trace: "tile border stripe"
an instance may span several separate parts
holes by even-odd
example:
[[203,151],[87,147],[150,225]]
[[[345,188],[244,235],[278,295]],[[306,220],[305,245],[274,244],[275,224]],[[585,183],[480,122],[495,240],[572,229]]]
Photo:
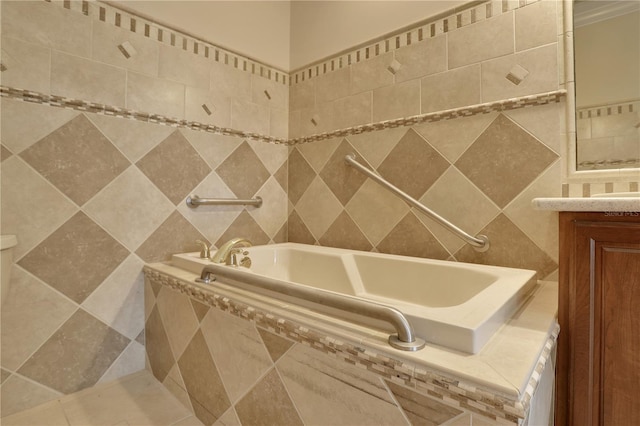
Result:
[[17,100],[92,113],[107,115],[179,128],[185,128],[217,134],[276,144],[282,144],[290,146],[341,137],[345,137],[393,128],[411,126],[428,122],[435,122],[497,111],[505,111],[560,102],[566,95],[566,90],[562,90],[491,102],[424,114],[363,125],[298,138],[288,139],[262,135],[257,133],[249,132],[186,120],[168,117],[158,114],[141,112],[133,110],[54,95],[49,95],[27,90],[8,87],[0,85],[0,96]]
[[436,371],[421,370],[408,363],[377,352],[363,346],[347,343],[265,311],[236,301],[211,291],[201,289],[187,281],[157,270],[151,265],[145,265],[143,271],[146,279],[153,283],[169,287],[195,300],[249,321],[273,333],[313,348],[349,364],[359,366],[386,379],[407,387],[414,391],[442,400],[450,405],[479,414],[494,420],[501,420],[519,424],[524,418],[532,397],[541,379],[541,373],[549,360],[560,329],[556,326],[546,342],[535,367],[534,372],[520,401],[498,396],[490,390],[443,375]]

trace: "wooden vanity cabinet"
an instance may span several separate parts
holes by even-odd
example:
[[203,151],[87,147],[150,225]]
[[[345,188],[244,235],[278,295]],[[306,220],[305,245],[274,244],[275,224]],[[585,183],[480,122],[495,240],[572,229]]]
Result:
[[558,343],[556,378],[556,425],[574,425],[579,426],[600,425],[615,426],[640,425],[640,213],[626,212],[597,213],[560,212],[560,253],[558,318],[561,328]]

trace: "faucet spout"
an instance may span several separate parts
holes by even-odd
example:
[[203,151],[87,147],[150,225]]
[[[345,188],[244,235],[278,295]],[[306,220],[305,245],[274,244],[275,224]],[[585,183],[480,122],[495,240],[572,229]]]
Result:
[[248,240],[244,238],[233,238],[225,243],[212,255],[211,260],[214,263],[225,264],[229,264],[232,255],[234,251],[237,247],[251,247],[252,243]]

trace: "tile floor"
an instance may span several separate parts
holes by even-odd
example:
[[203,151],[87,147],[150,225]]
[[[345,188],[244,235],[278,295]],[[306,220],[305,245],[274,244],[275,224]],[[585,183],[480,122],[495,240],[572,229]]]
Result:
[[31,409],[2,418],[0,422],[4,426],[22,425],[27,426],[135,426],[149,425],[158,426],[202,426],[201,422],[155,379],[148,370],[143,370],[109,383],[101,384],[41,405]]

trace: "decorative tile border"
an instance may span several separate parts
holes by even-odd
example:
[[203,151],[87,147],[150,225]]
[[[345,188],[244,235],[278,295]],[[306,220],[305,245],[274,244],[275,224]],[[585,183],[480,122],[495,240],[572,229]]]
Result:
[[386,379],[403,385],[415,391],[443,401],[451,405],[489,418],[499,423],[518,424],[526,418],[532,397],[540,382],[541,374],[550,358],[552,350],[556,344],[559,328],[557,324],[546,342],[521,401],[517,401],[496,395],[489,390],[466,383],[454,378],[444,376],[434,371],[423,370],[405,362],[360,346],[344,342],[272,314],[209,291],[198,288],[189,282],[159,271],[146,264],[143,270],[146,278],[153,284],[164,285],[182,293],[195,300],[249,321],[273,333],[299,343],[304,344],[350,364],[359,366]]
[[598,106],[579,109],[577,111],[578,119],[587,119],[591,118],[615,115],[628,113],[639,112],[640,110],[640,100],[634,100],[632,101]]
[[587,198],[595,194],[621,192],[640,192],[640,172],[636,181],[599,182],[595,183],[580,183],[562,184],[562,197],[566,198],[570,197]]
[[297,70],[292,71],[290,76],[291,86],[305,81],[378,56],[424,40],[454,31],[465,26],[479,22],[525,6],[541,0],[487,0],[466,5],[460,10],[450,10],[435,17],[431,17],[403,29],[382,37],[374,42],[370,42],[346,51]]
[[289,84],[289,75],[281,70],[271,67],[252,59],[173,29],[124,11],[113,6],[93,0],[65,0],[61,1],[43,0],[49,3],[81,13],[91,18],[125,29],[142,36],[192,53],[205,58],[210,58],[217,62],[225,64],[239,70],[254,74],[285,85]]
[[168,117],[157,114],[139,112],[134,110],[52,95],[47,95],[22,89],[0,86],[0,96],[18,100],[93,113],[107,115],[180,128],[184,128],[276,144],[295,145],[325,140],[338,137],[344,137],[392,128],[411,126],[423,123],[447,120],[498,111],[505,111],[560,102],[566,94],[566,90],[561,90],[545,93],[474,105],[408,117],[390,120],[347,128],[300,138],[287,139],[279,138],[191,121]]

